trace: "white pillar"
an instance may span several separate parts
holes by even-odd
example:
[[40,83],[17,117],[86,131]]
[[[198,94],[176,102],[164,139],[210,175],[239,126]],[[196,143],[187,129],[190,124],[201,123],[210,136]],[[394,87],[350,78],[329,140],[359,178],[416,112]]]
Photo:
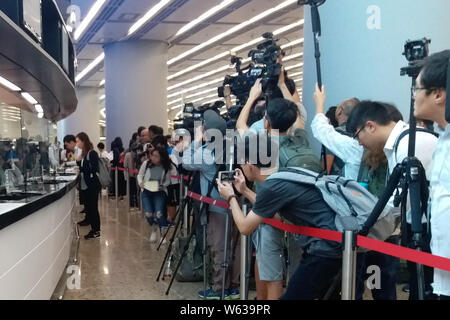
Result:
[[157,125],[163,128],[166,134],[168,125],[167,100],[167,83],[168,69],[167,65],[168,45],[160,41],[140,40],[132,40],[105,45],[105,69],[106,119],[106,131],[107,143],[109,144],[117,137],[121,137],[125,148],[133,133],[141,126]]
[[81,132],[85,132],[89,137],[95,148],[100,141],[100,131],[99,120],[100,116],[99,109],[98,88],[82,87],[77,88],[78,105],[76,111],[71,115],[69,117],[58,122],[58,138],[63,147],[63,139],[65,135],[71,134],[76,135]]

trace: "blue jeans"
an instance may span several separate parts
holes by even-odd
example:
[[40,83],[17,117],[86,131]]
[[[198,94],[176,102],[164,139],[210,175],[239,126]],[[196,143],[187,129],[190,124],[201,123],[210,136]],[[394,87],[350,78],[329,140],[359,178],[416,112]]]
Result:
[[153,192],[147,191],[149,190],[144,190],[142,194],[142,198],[144,213],[148,222],[150,226],[157,224],[161,227],[166,227],[168,224],[166,214],[166,208],[167,196],[164,191]]
[[299,266],[290,280],[285,293],[280,299],[283,300],[312,300],[322,298],[325,294],[333,282],[335,276],[340,270],[342,266],[342,259],[327,258],[311,255],[305,252]]

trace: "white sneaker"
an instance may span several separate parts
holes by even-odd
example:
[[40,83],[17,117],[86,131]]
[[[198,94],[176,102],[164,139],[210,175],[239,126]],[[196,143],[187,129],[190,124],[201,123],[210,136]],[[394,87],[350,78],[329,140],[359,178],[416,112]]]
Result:
[[157,240],[157,232],[155,231],[154,230],[151,234],[149,241],[152,243],[156,242]]

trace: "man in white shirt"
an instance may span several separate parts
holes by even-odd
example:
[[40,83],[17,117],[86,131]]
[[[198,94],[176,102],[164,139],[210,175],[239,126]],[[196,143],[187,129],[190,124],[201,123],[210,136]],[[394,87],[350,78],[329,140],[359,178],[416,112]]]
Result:
[[107,163],[108,163],[113,160],[113,156],[112,152],[109,152],[109,153],[105,150],[105,146],[101,141],[97,146],[97,147],[99,151],[99,156],[101,159],[105,159]]
[[[448,258],[450,258],[450,168],[448,162],[450,158],[450,127],[446,119],[445,114],[447,82],[447,74],[449,66],[450,50],[446,50],[432,55],[424,60],[424,64],[416,81],[416,85],[413,91],[415,102],[415,109],[414,114],[417,118],[432,120],[438,125],[440,136],[438,143],[433,156],[431,171],[429,176],[430,180],[431,226],[431,252],[436,255]],[[441,300],[450,300],[450,272],[439,269],[434,269],[433,289],[433,293],[439,296]]]
[[77,147],[76,145],[76,141],[75,136],[71,135],[66,135],[63,140],[64,144],[64,149],[61,153],[61,161],[63,162],[63,166],[75,166],[77,165],[76,161],[81,161],[81,158],[82,150]]
[[[388,161],[389,172],[391,175],[397,164],[401,163],[408,155],[409,134],[397,142],[401,134],[410,127],[403,121],[395,122],[388,116],[388,109],[381,103],[370,101],[363,101],[355,107],[350,116],[347,123],[347,131],[351,133],[359,142],[365,148],[375,152],[382,150],[385,154]],[[437,143],[437,139],[433,134],[422,132],[417,132],[416,137],[416,152],[415,156],[420,160],[425,170],[428,179],[430,176],[430,166],[433,152]],[[414,300],[418,298],[417,287],[417,281],[415,273],[415,269],[411,265],[410,294],[410,299]],[[432,274],[431,269],[425,267],[425,278],[426,290],[431,290],[430,286],[432,279]],[[394,196],[392,196],[388,204],[389,206],[393,207]],[[409,201],[408,201],[406,210],[409,211]],[[425,243],[424,252],[428,249]],[[426,218],[421,221],[426,224]],[[395,148],[396,144],[399,147]]]
[[[343,172],[343,176],[353,180],[357,180],[362,158],[365,149],[354,139],[346,135],[339,132],[329,123],[327,118],[324,113],[324,108],[326,97],[325,89],[323,86],[321,91],[316,83],[316,90],[314,94],[314,99],[316,103],[316,115],[311,124],[314,137],[323,145],[337,157],[344,162]],[[341,128],[346,124],[348,117],[355,106],[359,103],[358,99],[354,98],[343,101],[336,110],[336,117]],[[328,167],[329,160],[327,156],[327,165]]]

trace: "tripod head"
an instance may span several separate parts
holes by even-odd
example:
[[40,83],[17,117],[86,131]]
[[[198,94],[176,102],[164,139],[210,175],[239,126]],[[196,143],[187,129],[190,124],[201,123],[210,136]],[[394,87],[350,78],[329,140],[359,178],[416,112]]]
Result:
[[404,47],[404,52],[402,53],[406,58],[409,63],[408,67],[401,68],[401,73],[400,71],[401,76],[407,75],[415,80],[418,76],[420,72],[421,68],[421,64],[422,60],[426,58],[429,54],[429,44],[431,43],[431,39],[423,38],[422,39],[411,41],[412,40],[407,40]]
[[305,5],[318,6],[316,7],[320,6],[325,3],[326,0],[298,0],[298,5]]

